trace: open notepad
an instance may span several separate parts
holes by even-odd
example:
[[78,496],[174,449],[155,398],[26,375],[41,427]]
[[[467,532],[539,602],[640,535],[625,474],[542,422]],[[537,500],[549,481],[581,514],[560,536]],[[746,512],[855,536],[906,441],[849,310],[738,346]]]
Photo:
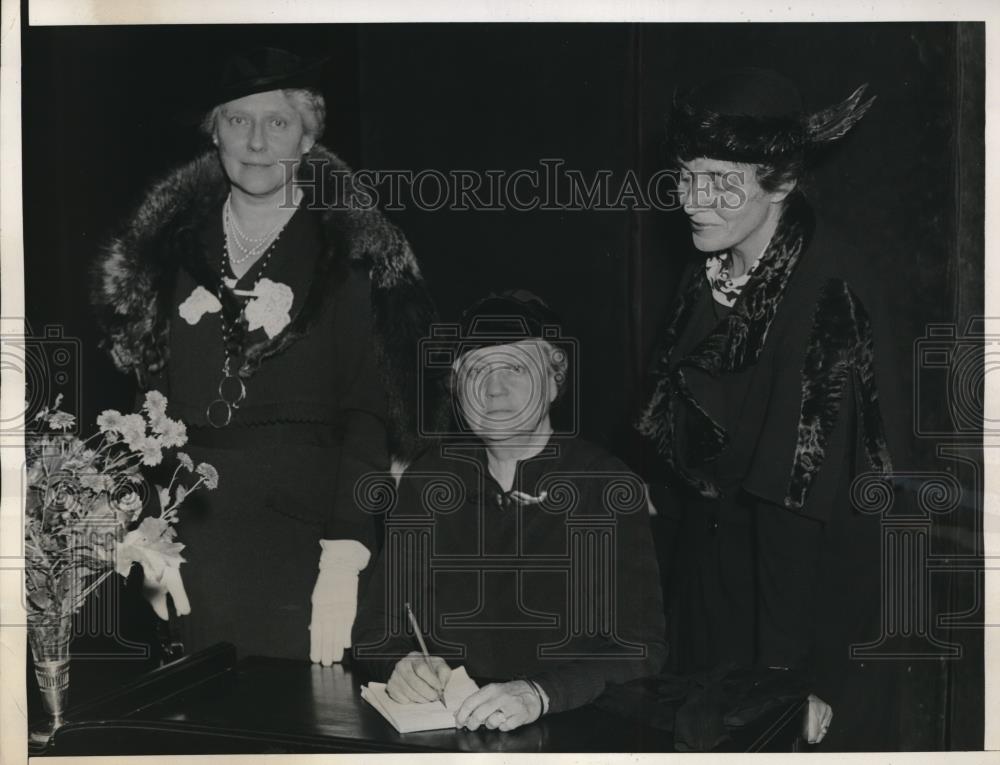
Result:
[[468,675],[464,667],[460,667],[452,671],[444,691],[444,705],[439,701],[403,704],[392,700],[389,696],[384,683],[371,682],[361,688],[361,696],[401,733],[435,730],[456,727],[455,714],[465,699],[478,690],[478,686]]

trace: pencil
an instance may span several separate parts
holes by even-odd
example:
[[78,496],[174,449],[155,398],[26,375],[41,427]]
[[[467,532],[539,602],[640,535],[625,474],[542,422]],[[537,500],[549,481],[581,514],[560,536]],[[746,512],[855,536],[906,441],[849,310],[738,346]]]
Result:
[[[419,644],[427,665],[429,669],[433,670],[430,663],[430,656],[420,628],[408,601],[404,604],[409,619]],[[438,699],[444,706],[444,700],[443,689],[437,689]]]

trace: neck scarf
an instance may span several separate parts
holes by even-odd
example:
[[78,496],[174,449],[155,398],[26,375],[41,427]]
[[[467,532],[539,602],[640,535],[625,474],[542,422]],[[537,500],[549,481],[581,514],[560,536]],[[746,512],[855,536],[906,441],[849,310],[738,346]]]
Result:
[[713,299],[718,303],[729,308],[733,306],[752,276],[761,264],[768,249],[769,242],[743,275],[736,277],[731,277],[732,267],[732,254],[729,249],[709,256],[705,264],[705,275],[712,292]]

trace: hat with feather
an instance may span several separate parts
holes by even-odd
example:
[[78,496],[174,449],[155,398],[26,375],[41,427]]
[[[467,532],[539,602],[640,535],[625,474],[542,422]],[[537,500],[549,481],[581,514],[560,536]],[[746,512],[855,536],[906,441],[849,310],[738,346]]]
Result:
[[668,149],[672,157],[684,161],[700,157],[759,164],[782,161],[801,156],[841,138],[865,115],[875,98],[864,99],[868,84],[861,85],[844,101],[813,113],[805,112],[799,91],[789,79],[774,71],[754,68],[740,68],[726,71],[694,88],[675,92],[668,123]]

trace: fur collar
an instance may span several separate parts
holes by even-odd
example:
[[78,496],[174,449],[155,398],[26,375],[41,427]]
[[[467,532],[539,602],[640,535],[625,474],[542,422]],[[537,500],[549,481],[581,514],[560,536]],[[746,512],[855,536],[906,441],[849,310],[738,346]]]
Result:
[[[795,509],[803,506],[825,457],[826,447],[835,428],[841,406],[854,404],[860,425],[861,445],[872,468],[885,477],[892,472],[892,462],[887,443],[875,377],[873,333],[869,316],[863,304],[842,279],[828,279],[821,289],[803,367],[800,412],[795,452],[785,499],[785,506]],[[854,401],[843,401],[849,380],[853,383]]]
[[[390,401],[390,417],[395,418],[397,455],[411,453],[416,443],[415,405],[418,389],[414,350],[436,313],[408,242],[356,186],[347,164],[318,144],[305,156],[298,173],[316,207],[316,194],[322,202],[322,225],[326,248],[318,263],[300,311],[280,333],[246,348],[239,375],[250,378],[264,360],[280,353],[308,333],[317,320],[336,277],[352,264],[368,269],[372,284],[372,304],[378,355],[383,364]],[[230,187],[214,151],[210,151],[170,174],[154,186],[127,223],[105,248],[95,267],[92,294],[103,336],[101,343],[121,371],[135,374],[143,388],[169,361],[168,340],[171,291],[180,264],[214,293],[218,276],[205,260],[197,238],[208,216],[217,214]]]
[[791,197],[768,247],[761,265],[748,282],[729,314],[685,358],[672,360],[674,347],[697,302],[709,288],[702,268],[691,269],[681,289],[680,298],[668,323],[660,353],[653,372],[656,384],[653,394],[639,421],[639,431],[653,440],[671,472],[675,473],[689,486],[704,496],[715,498],[719,492],[709,482],[681,470],[676,464],[674,451],[675,427],[675,398],[687,406],[687,415],[692,421],[690,432],[699,434],[699,438],[687,445],[690,455],[698,462],[708,461],[719,455],[728,444],[728,435],[698,404],[691,392],[684,373],[684,367],[697,368],[713,376],[741,371],[755,363],[761,354],[778,307],[801,255],[811,236],[814,224],[810,208],[800,194]]
[[[777,312],[802,255],[811,242],[815,223],[810,209],[800,194],[793,195],[765,255],[766,260],[750,279],[729,315],[683,358],[672,358],[678,337],[688,322],[696,304],[710,288],[701,268],[692,269],[681,290],[679,300],[666,328],[664,344],[653,371],[655,390],[638,424],[639,431],[653,440],[669,471],[684,485],[710,500],[719,497],[719,489],[707,480],[684,470],[677,462],[675,442],[676,408],[683,405],[688,422],[687,462],[701,464],[717,458],[727,446],[730,436],[699,405],[690,389],[684,373],[686,368],[698,368],[713,377],[744,371],[759,360]],[[869,464],[884,475],[892,470],[884,430],[874,372],[874,353],[871,324],[864,307],[841,278],[831,278],[822,283],[815,308],[801,378],[801,398],[796,446],[783,502],[787,508],[801,509],[824,461],[828,442],[836,425],[849,380],[853,382],[862,446]]]

